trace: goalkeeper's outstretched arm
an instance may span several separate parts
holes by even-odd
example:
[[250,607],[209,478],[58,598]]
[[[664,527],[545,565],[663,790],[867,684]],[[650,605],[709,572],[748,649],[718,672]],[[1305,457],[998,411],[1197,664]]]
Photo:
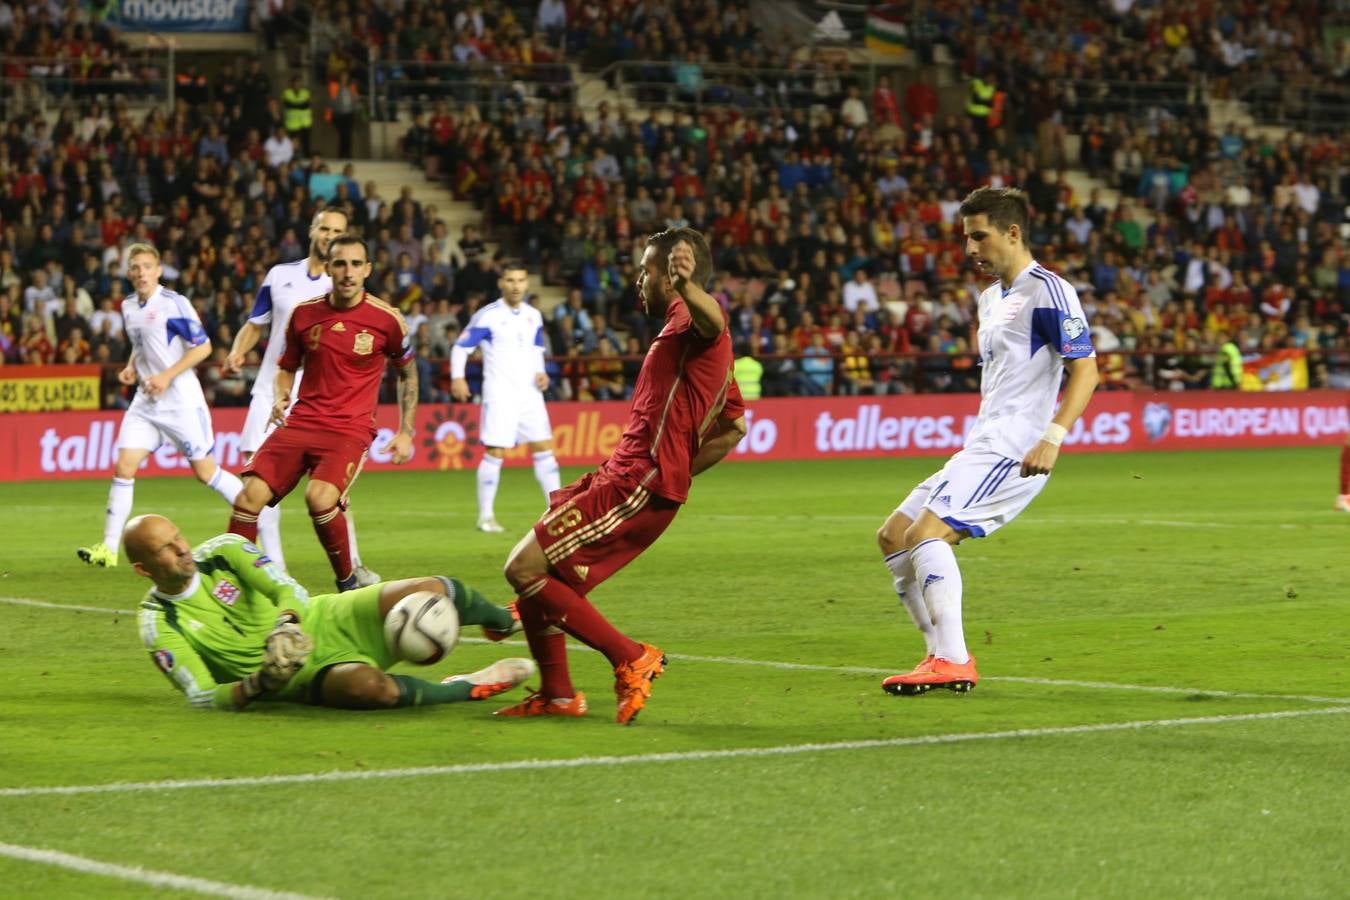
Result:
[[166,625],[162,611],[147,609],[142,611],[141,631],[152,662],[184,696],[193,708],[206,709],[241,710],[264,695],[281,690],[304,664],[313,648],[312,639],[291,622],[280,623],[268,637],[262,668],[236,681],[218,684],[203,659],[178,631]]

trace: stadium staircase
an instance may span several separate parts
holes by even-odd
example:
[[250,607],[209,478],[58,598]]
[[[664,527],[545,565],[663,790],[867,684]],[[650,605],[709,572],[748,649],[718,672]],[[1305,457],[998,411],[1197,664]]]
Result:
[[[1288,134],[1289,128],[1259,123],[1250,112],[1247,104],[1240,100],[1217,98],[1206,94],[1204,99],[1209,122],[1216,132],[1221,134],[1231,127],[1239,131],[1260,136],[1270,141],[1279,141]],[[1103,180],[1092,177],[1079,167],[1064,170],[1064,177],[1072,189],[1075,203],[1085,205],[1093,190],[1098,190],[1103,203],[1109,207],[1115,207],[1120,197],[1120,192]],[[1134,217],[1145,227],[1151,226],[1155,217],[1144,201],[1134,203]],[[1071,161],[1079,158],[1078,135],[1068,135],[1065,144],[1065,157]],[[1045,173],[1048,178],[1057,178],[1058,172],[1052,169]]]
[[[445,221],[450,235],[457,239],[462,233],[464,224],[482,225],[482,213],[467,202],[457,200],[444,185],[428,179],[422,171],[403,160],[391,159],[329,160],[329,168],[339,172],[349,161],[354,167],[355,178],[364,190],[367,183],[373,182],[380,197],[387,203],[396,203],[404,187],[410,187],[413,199],[425,210],[430,206],[435,206],[437,217]],[[531,280],[535,305],[546,314],[565,299],[565,287],[544,284],[537,277]],[[489,242],[489,252],[495,252],[496,246]]]

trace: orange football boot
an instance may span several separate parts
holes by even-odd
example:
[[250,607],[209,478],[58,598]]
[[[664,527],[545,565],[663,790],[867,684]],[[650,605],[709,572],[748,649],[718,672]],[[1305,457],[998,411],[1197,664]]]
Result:
[[662,650],[650,644],[642,644],[643,654],[636,659],[615,667],[615,691],[617,699],[617,710],[616,721],[621,724],[629,724],[643,708],[652,691],[652,682],[663,674],[666,658]]
[[911,672],[890,676],[883,681],[883,690],[893,695],[906,696],[922,694],[936,687],[946,688],[958,693],[966,693],[973,689],[978,682],[976,659],[972,656],[965,664],[956,664],[942,657],[930,656]]

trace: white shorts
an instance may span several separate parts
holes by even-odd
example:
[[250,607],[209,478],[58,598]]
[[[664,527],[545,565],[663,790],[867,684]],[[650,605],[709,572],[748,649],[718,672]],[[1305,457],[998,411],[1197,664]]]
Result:
[[117,449],[132,449],[157,450],[165,440],[171,441],[183,456],[192,461],[208,458],[213,452],[214,436],[209,410],[205,407],[185,407],[157,410],[147,404],[133,404],[124,415],[120,428],[117,443]]
[[988,536],[1018,516],[1041,491],[1048,481],[1048,476],[1020,477],[1021,460],[1013,460],[992,452],[962,450],[950,458],[943,468],[916,487],[895,510],[915,521],[922,509],[927,508],[956,531],[966,530],[974,537]]
[[490,447],[511,448],[520,443],[552,441],[553,435],[542,392],[532,390],[522,395],[503,399],[483,400],[481,411],[480,443]]
[[269,422],[273,405],[273,396],[270,392],[256,394],[252,396],[240,438],[240,451],[244,453],[255,453],[261,446],[267,436],[276,427]]
[[[274,391],[270,389],[256,392],[252,396],[240,438],[240,451],[244,453],[255,453],[261,446],[264,440],[276,427],[269,422],[274,401]],[[292,408],[298,395],[299,386],[303,375],[303,370],[298,370],[296,375],[291,394]]]

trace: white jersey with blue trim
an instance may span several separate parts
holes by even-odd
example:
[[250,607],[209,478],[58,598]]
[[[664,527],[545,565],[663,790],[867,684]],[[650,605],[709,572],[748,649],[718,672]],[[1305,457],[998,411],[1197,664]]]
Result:
[[[138,376],[142,381],[169,368],[180,361],[189,349],[207,343],[208,339],[197,313],[187,298],[161,286],[143,303],[134,292],[122,302],[122,312],[125,331],[134,353],[134,364]],[[200,383],[194,370],[188,370],[177,375],[162,394],[152,399],[144,390],[138,390],[132,405],[157,409],[205,407],[206,403]]]
[[277,264],[270,269],[257,293],[248,321],[260,327],[271,325],[270,335],[251,394],[271,396],[280,358],[285,346],[286,328],[293,310],[300,303],[331,292],[331,278],[325,271],[318,276],[310,276],[307,258],[292,262]]
[[965,440],[966,448],[997,452],[1006,458],[1020,460],[1037,444],[1053,416],[1060,388],[1065,359],[1095,357],[1086,319],[1074,286],[1034,261],[1015,278],[1007,291],[997,281],[981,294],[978,301],[979,326],[978,339],[982,368],[981,403],[977,421]]
[[501,298],[477,310],[452,349],[451,356],[451,375],[456,378],[463,378],[466,361],[473,348],[481,346],[483,357],[483,382],[482,395],[484,400],[505,399],[528,392],[537,392],[535,376],[545,371],[544,358],[543,317],[536,308],[524,302],[513,308]]

